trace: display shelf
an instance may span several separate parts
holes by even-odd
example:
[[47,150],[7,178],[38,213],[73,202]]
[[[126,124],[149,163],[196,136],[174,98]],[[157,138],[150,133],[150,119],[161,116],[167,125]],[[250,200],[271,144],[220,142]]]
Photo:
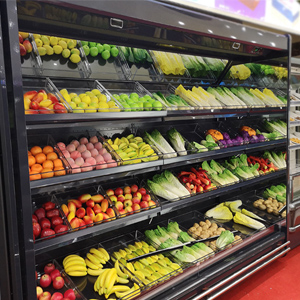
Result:
[[295,107],[300,106],[300,101],[291,101],[290,103],[290,107]]
[[290,121],[289,125],[291,126],[289,127],[293,127],[300,126],[300,121]]
[[299,150],[300,148],[300,144],[291,144],[293,145],[289,145],[289,150]]

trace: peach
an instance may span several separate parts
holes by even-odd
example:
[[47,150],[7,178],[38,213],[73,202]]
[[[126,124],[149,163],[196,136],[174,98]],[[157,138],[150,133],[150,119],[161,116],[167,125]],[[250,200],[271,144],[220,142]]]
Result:
[[88,139],[84,137],[79,140],[80,144],[85,144],[83,145],[88,144]]
[[79,151],[76,150],[74,151],[70,154],[70,156],[75,162],[76,158],[81,157],[81,153]]
[[97,170],[104,169],[108,167],[105,161],[100,161],[102,162],[98,162],[96,165],[96,168]]
[[66,145],[64,143],[60,142],[56,144],[58,145],[56,146],[58,146],[60,150],[64,150],[66,147]]
[[103,156],[104,160],[107,161],[112,160],[112,157],[110,153],[104,153]]
[[94,147],[98,150],[102,149],[103,147],[102,143],[100,142],[96,142],[98,143],[94,144]]
[[72,140],[70,144],[74,144],[76,148],[80,145],[79,141],[76,140]]
[[99,154],[98,150],[94,148],[94,149],[91,150],[90,153],[91,151],[91,156],[95,158],[95,157],[99,155]]
[[76,146],[73,144],[69,144],[66,148],[70,153],[76,150]]
[[106,163],[105,162],[104,159],[102,155],[98,155],[94,157],[97,163],[102,162]]
[[89,139],[90,143],[95,144],[99,141],[98,140],[97,136],[94,136]]
[[98,150],[100,155],[102,155],[103,156],[106,152],[107,154],[107,150],[104,148],[100,148],[102,149]]
[[90,157],[86,159],[85,162],[90,164],[92,166],[96,166],[96,160],[92,157]]
[[86,146],[82,144],[77,147],[77,152],[78,150],[81,154],[82,153],[87,150]]
[[82,157],[79,157],[75,159],[75,164],[79,166],[79,167],[83,165],[85,161],[84,160]]
[[86,150],[80,154],[82,155],[82,158],[86,160],[87,158],[91,157],[91,152],[88,150]]
[[117,167],[117,162],[114,160],[111,160],[107,161],[107,164],[108,168],[115,167]]
[[91,150],[94,149],[94,145],[91,143],[90,143],[86,144],[86,146],[87,150]]
[[65,158],[70,158],[70,154],[68,150],[62,150],[62,154],[63,154]]
[[77,164],[73,164],[71,165],[72,169],[72,174],[79,173],[81,173],[81,169],[80,166],[76,165]]
[[82,172],[92,171],[93,169],[93,168],[90,164],[85,162],[81,167]]
[[75,162],[73,158],[69,157],[68,159],[67,157],[67,160],[70,165],[75,164]]

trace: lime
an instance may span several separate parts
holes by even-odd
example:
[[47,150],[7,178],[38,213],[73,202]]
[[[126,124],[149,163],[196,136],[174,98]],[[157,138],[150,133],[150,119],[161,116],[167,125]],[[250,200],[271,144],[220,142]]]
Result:
[[85,41],[81,41],[82,46],[83,46],[87,45],[88,47],[89,42]]
[[98,48],[96,47],[91,47],[90,50],[90,54],[92,57],[96,57],[98,54]]
[[60,45],[57,45],[53,46],[53,49],[55,54],[61,54],[63,50],[63,49]]
[[145,97],[141,97],[140,96],[139,101],[143,102],[147,102],[147,99]]
[[119,96],[122,100],[126,100],[129,99],[128,95],[126,94],[122,94]]
[[104,50],[101,54],[102,58],[105,60],[109,59],[110,55],[110,51],[108,50]]
[[81,60],[80,56],[77,54],[73,54],[70,56],[70,60],[71,62],[76,64],[80,62]]
[[111,48],[110,50],[110,54],[111,52],[112,57],[117,57],[119,53],[119,50],[118,49],[114,47],[115,48]]
[[88,56],[90,52],[90,49],[88,45],[85,45],[82,47],[86,56]]
[[78,105],[78,107],[80,107],[82,109],[86,109],[88,106],[88,104],[84,102],[80,102]]
[[105,50],[111,51],[109,50],[111,49],[110,45],[106,44],[103,44],[104,51]]
[[131,109],[131,111],[136,111],[137,110],[137,106],[136,103],[134,103],[130,105]]
[[77,107],[77,104],[71,101],[69,104],[73,110],[74,109]]
[[68,48],[71,49],[75,48],[76,44],[75,41],[71,40],[70,40],[67,45]]
[[119,95],[118,94],[114,94],[112,95],[115,99],[120,101],[121,99]]
[[77,96],[73,97],[72,97],[71,101],[77,104],[77,106],[80,102],[81,104],[81,99]]
[[92,48],[90,47],[95,47],[96,45],[96,43],[94,42],[89,42],[89,47]]
[[145,95],[144,98],[148,100],[152,99],[151,96],[147,95]]
[[103,45],[99,43],[98,42],[96,46],[98,50],[98,54],[99,52],[101,54],[104,49]]
[[110,45],[111,48],[115,48],[117,46],[113,45]]
[[143,102],[139,101],[135,104],[137,104],[137,106],[139,109],[140,111],[143,107]]
[[64,58],[68,58],[70,55],[70,50],[69,49],[65,49],[62,51],[62,55]]
[[122,106],[124,107],[124,111],[131,111],[130,107],[131,106],[126,103],[123,103]]
[[131,93],[130,96],[130,98],[139,98],[139,95],[136,93]]
[[143,104],[144,110],[149,111],[153,110],[152,109],[152,104],[148,102],[144,102]]
[[152,105],[154,109],[155,110],[160,111],[162,108],[162,103],[158,101],[154,101],[154,103]]

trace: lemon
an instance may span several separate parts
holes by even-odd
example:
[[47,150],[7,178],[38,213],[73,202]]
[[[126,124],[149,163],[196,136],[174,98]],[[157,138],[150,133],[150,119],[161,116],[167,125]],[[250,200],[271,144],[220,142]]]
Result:
[[46,49],[46,54],[49,55],[53,55],[54,53],[54,51],[52,47],[48,45],[47,45],[42,46]]
[[42,40],[38,38],[38,39],[35,40],[37,47],[42,47],[43,45],[43,44]]
[[72,98],[78,96],[76,93],[71,93],[68,95]]
[[58,43],[58,38],[56,37],[52,37],[54,36],[50,37],[50,45],[53,46],[57,45]]
[[110,100],[112,101],[107,102],[108,106],[111,108],[115,106],[115,105],[114,101]]
[[65,41],[61,40],[60,39],[59,44],[63,49],[67,49],[67,43]]
[[79,95],[80,99],[81,99],[87,95],[83,93]]
[[95,96],[96,94],[96,96],[101,94],[101,93],[98,89],[94,89],[91,91]]
[[40,56],[42,56],[46,55],[47,50],[43,47],[39,47],[37,48]]
[[85,111],[87,113],[93,113],[97,112],[97,108],[92,106],[88,106],[87,110],[86,108]]
[[64,99],[69,103],[71,102],[71,98],[69,94],[68,95],[67,93],[63,95]]
[[82,102],[81,101],[80,97],[76,96],[74,97],[73,98],[72,96],[71,101],[77,104],[77,105]]
[[106,95],[102,94],[98,96],[99,102],[105,102],[106,104],[107,99]]
[[70,103],[69,101],[69,104],[73,110],[74,109],[77,108],[77,104],[71,101]]
[[91,98],[90,97],[86,95],[87,96],[84,96],[81,100],[81,101],[86,103],[89,104],[91,103]]
[[77,54],[72,54],[70,57],[71,62],[76,64],[80,62],[81,60],[80,56]]
[[62,46],[58,45],[54,45],[56,46],[53,46],[54,53],[57,54],[61,54],[63,50]]
[[64,89],[60,90],[60,92],[64,97],[64,94],[68,94],[68,93],[67,89]]
[[80,108],[75,108],[74,110],[73,108],[73,113],[84,113],[84,110]]
[[71,51],[71,54],[75,54],[80,55],[80,53],[79,49],[75,48],[74,47]]
[[78,105],[78,107],[83,108],[81,109],[86,109],[88,106],[88,104],[84,102],[80,102]]
[[71,40],[69,41],[68,41],[67,45],[70,50],[74,48],[75,48],[76,44],[77,43],[72,40]]
[[101,102],[99,103],[99,107],[98,111],[101,112],[108,112],[109,110],[109,105],[105,102]]
[[92,102],[91,101],[90,106],[97,108],[99,108],[99,104],[94,102]]
[[91,100],[91,102],[93,102],[98,103],[99,101],[97,97],[95,96],[90,96]]
[[34,39],[37,40],[35,39],[40,39],[41,37],[41,35],[39,34],[33,34]]

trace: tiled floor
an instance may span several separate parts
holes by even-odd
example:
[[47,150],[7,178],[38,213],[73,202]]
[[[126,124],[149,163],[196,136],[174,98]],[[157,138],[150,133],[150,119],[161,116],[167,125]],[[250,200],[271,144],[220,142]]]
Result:
[[259,271],[244,281],[216,299],[217,300],[300,300],[300,245],[298,247],[289,252],[286,256],[275,261],[268,266]]

